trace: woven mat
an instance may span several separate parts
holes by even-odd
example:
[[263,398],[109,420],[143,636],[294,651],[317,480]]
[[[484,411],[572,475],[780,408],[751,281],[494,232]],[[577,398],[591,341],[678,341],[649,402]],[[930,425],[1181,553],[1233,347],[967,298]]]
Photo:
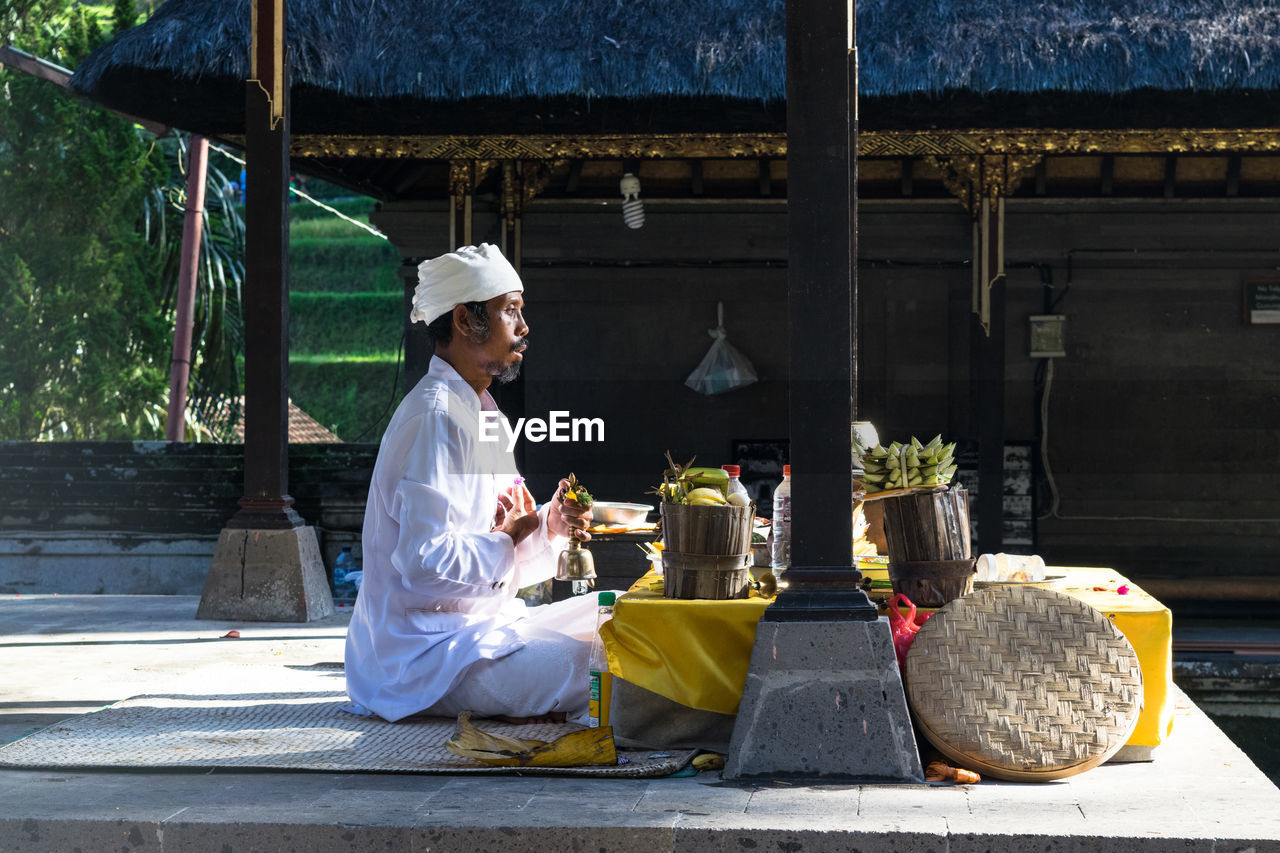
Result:
[[1143,700],[1142,675],[1137,656],[1127,639],[1104,615],[1069,595],[1046,589],[1006,586],[982,590],[949,602],[925,623],[911,645],[904,671],[908,700],[921,730],[938,749],[960,765],[994,777],[1017,781],[1043,781],[1071,776],[1100,764],[1124,746],[1136,724]]
[[[451,754],[444,747],[456,724],[452,718],[420,717],[392,723],[343,711],[348,702],[345,692],[321,691],[224,695],[144,695],[125,700],[100,711],[64,721],[0,748],[0,767],[151,768],[245,768],[287,770],[404,772],[409,773],[556,775],[619,777],[662,777],[682,769],[697,750],[618,750],[619,765],[563,768],[497,768]],[[548,741],[582,727],[571,724],[512,725],[477,719],[478,727],[498,734]]]

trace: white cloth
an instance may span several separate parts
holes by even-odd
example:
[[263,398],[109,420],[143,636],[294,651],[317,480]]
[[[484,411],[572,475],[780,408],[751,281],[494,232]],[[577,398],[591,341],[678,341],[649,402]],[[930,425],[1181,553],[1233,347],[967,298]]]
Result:
[[[477,661],[501,659],[542,638],[542,630],[556,631],[566,658],[561,667],[543,659],[529,674],[564,686],[559,709],[585,708],[588,684],[562,683],[564,673],[578,668],[577,660],[588,653],[597,613],[589,598],[531,608],[515,596],[519,588],[550,578],[566,539],[548,540],[544,504],[538,528],[516,546],[506,533],[490,532],[499,494],[513,483],[517,471],[506,441],[479,442],[480,412],[498,410],[488,392],[479,397],[448,363],[435,356],[425,376],[399,406],[383,436],[370,487],[363,530],[363,581],[347,634],[345,656],[347,688],[350,698],[391,722],[432,707],[453,690]],[[500,712],[521,716],[546,713],[550,707],[524,713],[515,708]]]
[[[519,651],[498,659],[483,659],[472,664],[454,688],[425,712],[441,716],[455,716],[465,710],[471,710],[478,716],[497,716],[532,717],[554,712],[565,712],[570,722],[587,722],[590,643],[594,634],[598,608],[596,595],[585,595],[551,605],[532,608],[530,617],[514,626],[526,644]],[[572,625],[578,625],[578,634],[564,633]]]
[[412,322],[430,323],[460,304],[471,302],[482,302],[512,291],[523,292],[523,286],[518,274],[499,249],[491,244],[483,243],[478,246],[464,246],[453,252],[422,262],[418,268],[419,283],[415,290],[410,318]]

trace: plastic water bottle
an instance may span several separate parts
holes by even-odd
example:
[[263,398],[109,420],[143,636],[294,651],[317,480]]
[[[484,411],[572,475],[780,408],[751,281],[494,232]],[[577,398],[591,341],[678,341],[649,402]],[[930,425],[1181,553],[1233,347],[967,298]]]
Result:
[[360,571],[360,566],[352,552],[352,546],[343,546],[334,566],[334,597],[342,599],[354,599],[357,594],[357,586],[352,574]]
[[729,475],[728,492],[730,495],[736,492],[741,494],[747,501],[744,506],[749,505],[750,497],[748,490],[743,485],[740,480],[740,466],[727,464],[720,467]]
[[791,466],[787,463],[783,468],[783,481],[774,489],[773,506],[771,561],[771,568],[775,577],[790,566],[791,499]]
[[598,592],[598,606],[597,627],[590,654],[589,665],[589,727],[601,727],[610,725],[609,712],[611,699],[612,675],[609,671],[600,629],[606,622],[612,619],[617,594],[611,591]]

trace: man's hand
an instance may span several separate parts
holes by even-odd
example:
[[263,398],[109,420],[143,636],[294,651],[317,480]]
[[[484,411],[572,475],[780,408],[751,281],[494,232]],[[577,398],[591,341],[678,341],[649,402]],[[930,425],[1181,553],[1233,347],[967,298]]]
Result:
[[589,541],[591,536],[586,529],[591,523],[593,517],[589,507],[584,507],[575,501],[565,501],[564,496],[568,486],[568,478],[561,478],[547,516],[547,527],[549,536],[575,537],[583,542]]
[[507,533],[517,545],[538,527],[539,521],[535,500],[528,489],[521,483],[510,487],[499,495],[497,508],[495,513],[494,530]]

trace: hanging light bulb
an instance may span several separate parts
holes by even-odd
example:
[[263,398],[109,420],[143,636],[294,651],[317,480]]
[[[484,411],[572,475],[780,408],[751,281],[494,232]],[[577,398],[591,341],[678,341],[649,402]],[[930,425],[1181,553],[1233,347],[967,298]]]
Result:
[[637,229],[643,227],[645,219],[643,204],[639,197],[640,189],[640,180],[630,172],[626,172],[620,182],[620,191],[624,199],[622,207],[624,222],[628,228]]

